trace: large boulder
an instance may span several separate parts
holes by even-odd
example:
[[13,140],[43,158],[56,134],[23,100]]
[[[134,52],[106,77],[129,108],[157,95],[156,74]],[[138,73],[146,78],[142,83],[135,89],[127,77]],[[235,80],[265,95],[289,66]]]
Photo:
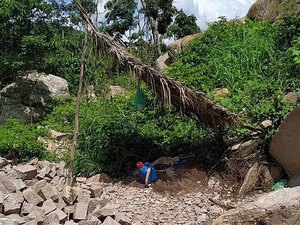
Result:
[[156,68],[160,71],[164,71],[170,66],[171,62],[170,58],[168,53],[166,53],[162,55],[158,58],[157,57],[156,64]]
[[293,179],[297,179],[300,174],[300,147],[299,149],[300,143],[300,108],[296,108],[286,116],[286,117],[282,122],[280,126],[274,136],[271,143],[269,152],[282,166],[285,170],[289,176],[290,180],[294,183]]
[[218,218],[213,221],[213,225],[226,225],[241,224],[245,225],[260,224],[281,225],[285,224],[289,224],[290,219],[294,217],[297,212],[299,208],[300,196],[300,187],[296,187],[294,188],[286,188],[269,193],[265,194],[253,201],[237,207],[236,209],[233,209],[226,212]]
[[255,19],[264,21],[269,22],[273,22],[281,18],[288,12],[292,12],[297,14],[300,13],[300,1],[298,0],[257,0],[251,7],[248,12],[247,17],[251,19]]
[[156,67],[161,71],[163,71],[168,68],[178,55],[180,53],[185,50],[190,43],[204,34],[201,33],[198,33],[190,35],[187,36],[174,41],[168,47],[168,52],[161,56],[156,60]]
[[4,123],[6,118],[13,117],[18,118],[24,121],[29,121],[36,120],[44,114],[44,108],[47,107],[47,102],[62,97],[69,97],[68,84],[66,80],[60,77],[54,75],[42,73],[35,71],[27,71],[16,78],[15,82],[12,83],[3,88],[0,92],[1,101],[0,116],[0,123]]

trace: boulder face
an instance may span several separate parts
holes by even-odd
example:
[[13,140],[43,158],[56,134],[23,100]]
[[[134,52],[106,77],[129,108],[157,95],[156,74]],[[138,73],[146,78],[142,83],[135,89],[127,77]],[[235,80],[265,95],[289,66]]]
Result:
[[300,1],[298,0],[257,0],[251,7],[248,12],[247,17],[254,20],[254,19],[261,20],[267,22],[273,22],[281,18],[288,12],[296,13],[296,14],[300,13]]
[[0,116],[0,123],[4,123],[7,118],[18,118],[24,121],[34,121],[44,114],[44,108],[47,107],[47,102],[61,97],[69,97],[68,84],[66,80],[60,77],[54,75],[42,73],[35,71],[29,71],[17,77],[16,81],[10,84],[3,88],[0,92],[1,101]]
[[178,55],[180,52],[184,51],[191,42],[200,37],[204,34],[201,33],[197,33],[195,34],[189,35],[180,39],[176,40],[169,45],[168,48],[168,52],[163,55],[160,56],[156,61],[156,66],[158,70],[162,71],[166,70],[175,59]]
[[293,177],[300,175],[300,147],[299,149],[300,143],[300,108],[296,108],[286,116],[286,117],[282,122],[280,126],[274,136],[271,143],[269,152],[282,166],[288,174],[290,179],[293,179]]
[[251,202],[239,206],[235,209],[230,210],[226,212],[222,215],[213,221],[212,225],[224,225],[241,224],[245,225],[260,224],[273,224],[271,225],[295,224],[293,225],[299,224],[299,220],[295,221],[298,223],[291,223],[291,221],[296,215],[299,209],[300,193],[300,187],[293,188],[286,188],[264,194],[257,199]]

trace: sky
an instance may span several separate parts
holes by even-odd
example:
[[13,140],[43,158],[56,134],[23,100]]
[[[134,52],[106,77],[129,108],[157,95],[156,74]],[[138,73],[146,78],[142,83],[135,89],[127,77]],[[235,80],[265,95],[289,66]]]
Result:
[[[179,10],[182,9],[187,14],[194,14],[197,19],[197,23],[202,30],[205,30],[207,27],[207,23],[209,23],[218,20],[218,17],[224,16],[228,19],[232,19],[242,17],[246,15],[250,7],[256,0],[174,0],[175,5]],[[107,0],[100,0],[99,8],[100,13],[104,11],[103,6]]]
[[181,7],[186,14],[194,14],[197,19],[197,23],[203,31],[207,27],[207,23],[215,21],[221,16],[225,16],[228,19],[232,19],[242,17],[246,15],[250,7],[256,0],[174,0],[174,4],[179,10]]

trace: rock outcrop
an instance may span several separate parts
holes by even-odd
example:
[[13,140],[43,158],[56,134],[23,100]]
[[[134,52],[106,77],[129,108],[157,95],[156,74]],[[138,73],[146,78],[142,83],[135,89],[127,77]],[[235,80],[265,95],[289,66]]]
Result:
[[1,103],[0,114],[0,123],[2,123],[8,118],[18,118],[24,121],[34,121],[44,114],[44,108],[47,107],[47,102],[61,97],[69,97],[68,84],[66,80],[60,77],[56,76],[50,74],[40,73],[36,71],[29,71],[17,77],[16,81],[10,84],[3,88],[0,92],[0,99]]
[[201,33],[196,33],[198,34],[189,35],[180,39],[176,40],[169,45],[168,48],[168,52],[161,56],[156,60],[156,67],[161,71],[163,71],[168,68],[178,55],[180,52],[184,51],[191,42],[200,37],[204,34]]
[[[300,132],[300,108],[296,108],[286,116],[286,117],[282,122],[280,126],[274,136],[271,143],[270,148],[270,153],[276,160],[276,161],[280,163],[285,170],[289,176],[290,180],[293,184],[294,187],[297,182],[300,186],[300,179],[296,178],[300,176],[300,140],[299,136]],[[298,180],[298,182],[295,181]]]
[[[243,205],[241,205],[234,209],[228,211],[214,221],[212,225],[226,225],[241,224],[246,225],[259,224],[282,225],[286,224],[290,225],[291,223],[289,222],[296,214],[299,208],[300,196],[300,187],[293,188],[286,188],[269,193],[263,195],[254,201]],[[297,220],[297,223],[292,224],[299,224],[300,220]]]
[[300,1],[298,0],[257,0],[251,7],[247,15],[247,18],[260,20],[268,22],[273,22],[281,18],[288,12],[296,13],[296,14],[300,13]]

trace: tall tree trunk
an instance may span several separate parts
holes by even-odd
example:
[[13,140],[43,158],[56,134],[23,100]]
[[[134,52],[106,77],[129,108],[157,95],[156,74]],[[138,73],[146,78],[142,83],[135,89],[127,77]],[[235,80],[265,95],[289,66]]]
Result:
[[78,89],[75,116],[75,124],[74,128],[73,141],[70,150],[70,161],[68,179],[68,185],[73,186],[74,172],[75,151],[75,149],[77,144],[77,140],[79,128],[79,118],[81,93],[82,91],[84,72],[84,67],[86,59],[87,46],[88,38],[88,32],[87,25],[85,22],[85,35],[83,44],[83,48],[81,57],[80,74]]
[[[145,14],[148,19],[151,29],[154,42],[155,47],[156,57],[159,57],[161,54],[160,40],[160,36],[158,32],[157,21],[155,21],[155,19],[150,16],[148,16]],[[145,11],[147,10],[147,5],[145,1],[146,0],[141,0],[142,5]]]

